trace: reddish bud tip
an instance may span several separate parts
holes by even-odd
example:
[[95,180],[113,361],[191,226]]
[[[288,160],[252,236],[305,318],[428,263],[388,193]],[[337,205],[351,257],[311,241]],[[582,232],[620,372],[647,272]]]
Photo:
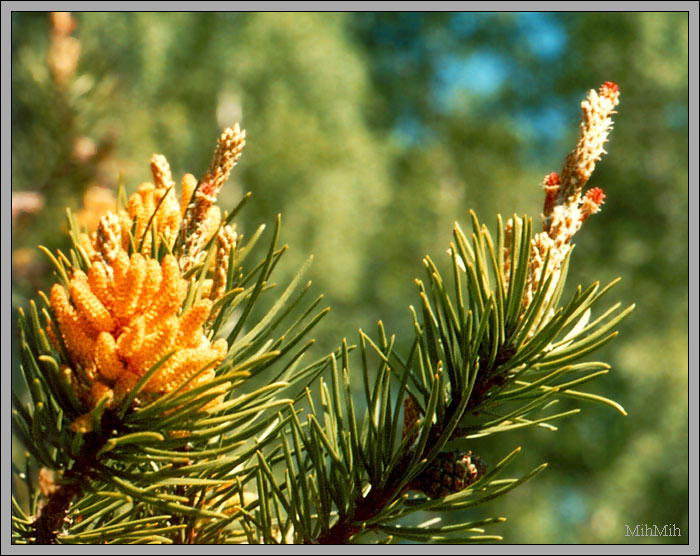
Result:
[[545,176],[543,184],[546,186],[553,186],[560,185],[560,178],[557,172],[553,172]]
[[607,96],[605,95],[615,94],[619,92],[619,88],[616,83],[609,81],[605,81],[601,86],[599,92],[600,96]]
[[595,187],[588,190],[585,195],[586,199],[599,206],[599,205],[603,204],[605,197],[606,197],[602,189],[598,188],[599,187]]
[[199,190],[202,194],[207,195],[212,195],[215,191],[215,186],[213,182],[209,181],[203,181],[200,185]]

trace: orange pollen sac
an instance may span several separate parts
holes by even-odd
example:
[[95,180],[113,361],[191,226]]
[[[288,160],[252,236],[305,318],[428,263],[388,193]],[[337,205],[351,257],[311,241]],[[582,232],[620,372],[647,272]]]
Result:
[[114,329],[115,323],[109,312],[92,291],[88,283],[87,278],[82,271],[76,271],[73,278],[70,283],[70,291],[71,297],[76,307],[98,331],[110,331]]
[[595,187],[588,190],[585,195],[586,198],[593,203],[599,206],[599,205],[603,204],[605,197],[606,197],[602,189],[598,188],[599,187]]
[[553,172],[545,176],[543,183],[546,186],[556,186],[561,184],[560,179],[560,178],[557,172]]
[[118,355],[117,349],[117,345],[112,335],[108,332],[101,332],[97,339],[94,350],[94,358],[100,373],[104,378],[114,381],[124,372],[124,366]]

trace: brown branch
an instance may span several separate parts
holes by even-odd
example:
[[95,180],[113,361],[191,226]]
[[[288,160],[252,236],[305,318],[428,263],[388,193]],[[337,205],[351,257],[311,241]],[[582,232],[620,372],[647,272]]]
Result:
[[82,447],[81,453],[65,476],[63,483],[48,497],[48,501],[40,511],[32,525],[33,534],[29,540],[31,544],[55,544],[61,527],[65,520],[71,504],[84,489],[86,481],[97,462],[97,454],[107,440],[107,436],[91,433],[85,436],[85,441]]
[[[393,485],[400,484],[414,453],[409,451],[399,461],[386,484],[391,485],[382,490],[372,489],[367,497],[362,500],[352,516],[347,516],[338,520],[331,528],[316,539],[315,544],[345,544],[356,534],[365,528],[365,522],[375,516],[404,492],[412,488],[411,482],[400,490]],[[502,387],[507,380],[506,375],[502,374],[493,375],[493,369],[497,369],[503,363],[513,356],[513,349],[503,346],[499,350],[493,368],[485,371],[483,380],[477,380],[464,413],[470,413],[477,414],[481,404],[490,390],[495,387]],[[443,433],[443,426],[436,425],[431,431],[421,458],[425,457],[432,448],[439,440]],[[452,400],[445,417],[443,423],[448,422],[459,404],[459,400]],[[457,427],[450,438],[461,436],[464,429]]]
[[[346,517],[336,522],[328,531],[324,533],[316,540],[316,544],[344,544],[348,542],[350,538],[359,532],[365,527],[364,522],[372,518],[388,504],[392,502],[400,493],[396,489],[391,487],[383,490],[372,490],[366,498],[360,503],[352,517],[353,518]],[[398,469],[403,469],[408,462],[408,458],[403,458],[403,461],[398,465],[387,484],[391,485],[396,484],[401,475]]]
[[62,484],[50,497],[48,502],[43,508],[32,526],[34,533],[30,540],[30,544],[55,544],[59,529],[64,521],[71,503],[80,492],[82,488],[81,480],[75,480],[74,482]]
[[[366,498],[361,501],[352,516],[346,516],[335,523],[328,531],[324,533],[316,540],[316,544],[346,544],[351,537],[365,528],[365,522],[375,516],[400,495],[412,488],[410,483],[400,488],[396,486],[402,483],[409,465],[413,457],[413,451],[407,451],[401,458],[391,473],[384,489],[372,489]],[[431,430],[421,457],[423,459],[439,440],[443,434],[443,426],[437,424]],[[450,421],[448,416],[444,421]],[[456,403],[451,407],[456,408]]]

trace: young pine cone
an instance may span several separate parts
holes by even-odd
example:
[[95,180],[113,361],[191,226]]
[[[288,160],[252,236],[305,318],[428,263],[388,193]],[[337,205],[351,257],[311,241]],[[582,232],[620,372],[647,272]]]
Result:
[[470,451],[463,453],[454,451],[440,453],[435,459],[410,485],[411,489],[421,491],[430,499],[441,498],[460,491],[469,486],[485,475],[486,465]]

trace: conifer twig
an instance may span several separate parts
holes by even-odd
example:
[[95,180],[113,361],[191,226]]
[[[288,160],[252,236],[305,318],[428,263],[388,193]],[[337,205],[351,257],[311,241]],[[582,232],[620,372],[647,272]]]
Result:
[[66,519],[72,503],[84,489],[87,479],[98,460],[98,453],[107,441],[107,436],[90,433],[85,436],[80,455],[74,462],[70,470],[65,473],[60,485],[49,495],[47,501],[32,524],[33,536],[30,540],[32,544],[55,544],[60,530]]

